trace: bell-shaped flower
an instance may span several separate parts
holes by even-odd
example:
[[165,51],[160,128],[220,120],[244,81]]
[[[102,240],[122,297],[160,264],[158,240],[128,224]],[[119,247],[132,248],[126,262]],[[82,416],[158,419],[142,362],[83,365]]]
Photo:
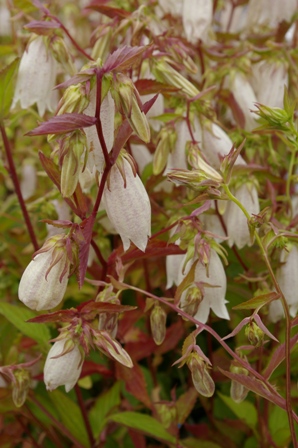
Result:
[[[227,156],[233,147],[233,143],[228,135],[221,127],[214,123],[212,123],[210,127],[204,127],[202,131],[203,140],[201,148],[204,155],[207,161],[213,168],[218,169],[220,168],[221,160],[223,157]],[[235,163],[237,165],[242,165],[246,164],[241,155],[239,155]]]
[[12,33],[11,26],[11,19],[10,12],[5,1],[0,1],[0,36],[11,36],[11,31]]
[[[246,245],[251,246],[253,242],[250,235],[247,219],[241,209],[233,201],[229,201],[226,207],[223,217],[226,225],[228,237],[229,237],[228,243],[231,248],[235,244],[240,249]],[[236,189],[233,194],[244,207],[250,215],[257,215],[260,211],[259,201],[256,186],[252,183],[245,183]]]
[[279,23],[283,21],[290,22],[293,15],[297,9],[297,0],[285,0],[281,2],[280,0],[270,0],[270,5],[267,0],[250,0],[248,5],[247,18],[247,30],[255,32],[259,32],[261,28],[273,29],[278,27]]
[[125,252],[129,247],[132,241],[140,250],[145,251],[148,242],[148,238],[151,234],[151,209],[149,197],[143,184],[139,176],[134,173],[130,163],[124,157],[122,160],[122,167],[118,168],[117,164],[114,164],[109,174],[108,182],[106,183],[103,197],[104,201],[104,205],[109,219],[112,224],[121,237]]
[[[194,280],[195,284],[201,285],[202,299],[199,305],[196,313],[193,317],[202,323],[206,323],[209,315],[210,309],[219,317],[225,319],[230,319],[226,305],[227,301],[225,299],[227,284],[226,274],[221,261],[217,253],[214,249],[211,249],[208,270],[206,268],[201,262],[197,262],[194,275]],[[180,306],[183,310],[189,288],[182,293]]]
[[168,255],[166,258],[166,270],[167,282],[166,289],[167,289],[171,288],[174,284],[177,285],[179,284],[179,277],[181,274],[183,264],[185,259],[185,255],[183,254],[176,254],[174,255]]
[[20,62],[16,86],[12,106],[13,109],[19,101],[22,109],[26,109],[36,103],[38,108],[39,115],[43,116],[46,110],[52,111],[55,109],[57,101],[57,93],[53,90],[56,81],[57,67],[57,63],[46,43],[44,36],[39,36],[30,42],[26,51],[24,52]]
[[184,0],[183,4],[182,15],[183,26],[186,37],[189,42],[196,44],[200,38],[204,42],[208,36],[207,33],[212,21],[213,8],[213,4],[212,0]]
[[182,15],[183,3],[184,0],[158,0],[158,2],[164,13],[174,15],[172,16],[178,17]]
[[[230,90],[234,98],[240,109],[242,116],[238,116],[238,121],[246,131],[250,131],[254,129],[258,125],[256,121],[257,116],[250,111],[255,109],[255,104],[257,101],[254,91],[247,78],[241,73],[236,73],[232,76],[231,76],[228,82]],[[243,125],[241,123],[243,120]]]
[[[291,317],[296,317],[297,312],[298,308],[298,298],[297,294],[298,282],[298,278],[297,274],[298,270],[298,248],[295,243],[289,251],[290,252],[283,251],[280,258],[281,266],[277,269],[276,274],[276,279],[281,289],[288,304]],[[274,301],[270,303],[269,308],[269,319],[274,323],[278,321],[284,317],[284,311],[280,299]]]
[[131,152],[134,159],[138,166],[139,173],[142,173],[144,169],[148,164],[152,162],[153,157],[149,150],[148,149],[144,144],[131,144]]
[[266,59],[262,60],[262,61],[252,65],[252,74],[251,83],[257,98],[258,102],[267,106],[283,108],[284,87],[288,85],[288,72],[286,64],[282,61],[269,61]]
[[20,184],[20,186],[22,194],[24,200],[26,200],[33,196],[36,190],[37,179],[37,175],[35,166],[33,164],[25,162],[22,167],[22,178]]
[[[100,113],[100,117],[105,144],[108,152],[110,152],[113,146],[114,140],[114,127],[115,107],[115,103],[109,91],[101,103]],[[89,151],[88,166],[92,172],[93,164],[99,172],[102,173],[104,169],[105,161],[104,156],[95,125],[90,127],[84,128],[87,140],[87,146]],[[96,89],[93,89],[90,94],[90,102],[87,108],[85,109],[84,114],[91,116],[95,116],[96,102]]]
[[[44,250],[43,247],[34,257],[27,267],[23,274],[19,285],[18,294],[20,300],[29,308],[37,311],[44,310],[48,310],[57,306],[63,299],[68,282],[68,277],[70,269],[70,262],[65,247],[59,247],[59,239],[64,237],[61,235],[57,235],[46,241],[47,246]],[[55,246],[55,241],[58,241],[57,246]]]
[[84,357],[78,345],[74,344],[72,349],[65,350],[67,342],[66,338],[55,342],[52,346],[48,354],[44,368],[44,380],[47,390],[51,391],[60,386],[65,386],[65,391],[68,392],[75,386],[80,376]]

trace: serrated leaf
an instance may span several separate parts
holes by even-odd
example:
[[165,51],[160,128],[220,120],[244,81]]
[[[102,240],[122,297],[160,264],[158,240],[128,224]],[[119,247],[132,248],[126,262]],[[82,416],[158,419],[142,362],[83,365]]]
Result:
[[8,320],[23,334],[31,338],[40,344],[47,352],[48,348],[48,342],[51,338],[50,332],[46,325],[42,324],[28,323],[26,321],[36,316],[36,313],[20,305],[14,305],[4,302],[0,304],[0,313]]
[[70,399],[67,395],[59,390],[55,390],[49,394],[50,398],[52,402],[55,405],[58,415],[54,416],[59,419],[63,424],[78,441],[85,447],[89,447],[88,435],[87,434],[82,416],[80,409],[77,404]]
[[72,113],[67,113],[61,115],[52,117],[47,121],[42,123],[36,128],[26,134],[26,135],[31,136],[42,135],[53,134],[57,135],[67,133],[76,130],[80,128],[89,127],[95,124],[97,120],[95,117],[88,116],[84,114]]
[[248,401],[244,401],[240,403],[233,401],[231,397],[224,395],[218,392],[218,395],[221,399],[232,411],[238,418],[246,423],[250,428],[255,429],[257,424],[258,419],[258,415],[255,407],[252,403]]
[[140,62],[143,56],[144,51],[149,49],[147,46],[138,47],[138,46],[131,47],[129,46],[125,46],[120,48],[119,48],[110,55],[108,57],[103,67],[103,72],[107,72],[115,70],[119,71],[126,70],[132,68],[136,64]]
[[274,300],[278,299],[281,295],[276,292],[268,292],[270,293],[260,295],[253,298],[234,307],[232,308],[237,310],[244,309],[254,309],[259,308],[265,305]]
[[95,438],[99,436],[102,431],[107,420],[104,420],[107,416],[113,409],[118,407],[121,401],[120,396],[121,385],[119,381],[114,384],[109,390],[105,392],[97,398],[94,405],[89,413],[89,419]]
[[16,58],[14,61],[2,70],[0,72],[0,120],[4,119],[8,113],[10,108],[14,93],[13,86],[14,77],[19,63],[19,58]]
[[155,439],[170,443],[171,444],[175,444],[176,438],[166,431],[161,423],[154,418],[148,415],[142,414],[135,412],[128,412],[130,411],[112,415],[109,420],[139,431],[144,434],[149,435]]

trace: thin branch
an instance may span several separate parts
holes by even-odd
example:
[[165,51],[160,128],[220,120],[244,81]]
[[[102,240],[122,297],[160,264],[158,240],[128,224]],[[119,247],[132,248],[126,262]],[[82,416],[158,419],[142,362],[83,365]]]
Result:
[[90,444],[91,448],[92,446],[93,448],[95,441],[90,423],[88,417],[85,404],[81,393],[80,387],[76,383],[75,387],[75,391],[82,416],[84,421]]
[[13,158],[10,144],[3,124],[0,124],[0,128],[3,141],[8,163],[9,171],[15,190],[22,212],[24,219],[30,238],[36,252],[40,248],[31,222],[21,190],[20,185],[15,166]]

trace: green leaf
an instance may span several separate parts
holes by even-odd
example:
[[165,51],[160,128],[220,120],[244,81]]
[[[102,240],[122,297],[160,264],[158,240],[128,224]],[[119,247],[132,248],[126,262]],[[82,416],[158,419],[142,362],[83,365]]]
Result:
[[50,399],[57,409],[58,415],[54,415],[70,432],[82,445],[88,447],[89,443],[88,437],[80,409],[77,404],[70,399],[67,395],[59,390],[56,390],[50,393]]
[[188,448],[221,448],[221,446],[215,443],[210,441],[193,438],[190,437],[186,439],[183,439],[183,447]]
[[269,417],[269,427],[272,438],[278,447],[283,447],[289,444],[291,437],[288,420],[287,413],[282,409],[278,407],[274,407],[270,412]]
[[19,58],[16,58],[12,63],[4,68],[4,69],[0,71],[0,120],[3,120],[5,118],[9,111],[13,97],[14,92],[13,87],[13,82],[15,73],[19,63]]
[[119,381],[114,384],[110,389],[98,397],[96,401],[89,414],[89,420],[95,437],[99,436],[107,422],[105,418],[110,412],[113,408],[117,408],[120,404],[120,398],[121,382]]
[[258,419],[257,412],[253,404],[248,401],[244,401],[240,403],[235,403],[231,398],[220,393],[218,393],[218,395],[221,399],[232,411],[238,418],[246,423],[250,428],[255,429]]
[[20,332],[36,341],[47,351],[49,347],[48,342],[51,338],[51,336],[48,328],[45,324],[41,324],[27,323],[26,321],[36,316],[36,313],[22,306],[18,305],[14,305],[4,302],[0,304],[0,313],[17,328]]
[[115,414],[110,417],[109,420],[139,431],[144,434],[149,435],[155,439],[170,443],[171,444],[175,444],[176,438],[170,434],[164,429],[163,425],[154,418],[148,415],[142,414],[135,412],[122,412],[124,413]]
[[265,294],[264,294],[254,297],[253,298],[234,307],[232,308],[237,310],[244,309],[253,309],[260,308],[265,305],[269,303],[273,300],[277,300],[280,296],[281,295],[275,292],[270,292]]

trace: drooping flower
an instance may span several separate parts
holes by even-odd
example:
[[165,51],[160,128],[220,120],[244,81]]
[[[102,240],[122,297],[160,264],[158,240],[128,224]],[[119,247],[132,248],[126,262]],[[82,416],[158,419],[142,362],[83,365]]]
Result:
[[46,110],[53,111],[57,102],[57,94],[53,89],[55,85],[57,70],[57,63],[47,45],[44,36],[39,36],[30,42],[27,49],[23,55],[20,63],[15,91],[12,106],[13,109],[19,101],[22,109],[26,109],[36,103],[38,108],[39,115],[43,116]]
[[[113,147],[114,139],[114,127],[115,103],[109,91],[101,103],[100,116],[103,134],[107,149],[109,153]],[[98,136],[95,124],[94,126],[88,127],[84,129],[86,135],[89,152],[88,164],[92,172],[93,164],[99,172],[102,173],[104,169],[105,162],[101,144],[98,137]],[[96,89],[93,89],[90,94],[90,102],[84,113],[87,115],[94,116],[96,105]]]
[[68,277],[70,269],[70,264],[63,240],[64,235],[56,235],[48,240],[40,251],[34,257],[27,267],[22,276],[19,286],[18,295],[20,300],[28,307],[37,311],[44,310],[48,310],[57,306],[63,299],[68,282]]
[[[251,239],[247,219],[241,209],[233,201],[229,201],[223,216],[226,226],[229,238],[228,243],[231,248],[235,244],[240,249],[246,245],[251,246],[253,242]],[[257,215],[260,211],[259,201],[256,186],[252,183],[246,182],[248,183],[243,184],[234,191],[234,195],[243,205],[250,215]]]
[[[199,305],[196,313],[193,317],[202,323],[206,323],[211,309],[219,317],[225,319],[230,319],[228,311],[226,307],[227,302],[225,298],[227,283],[226,275],[221,261],[214,249],[211,249],[208,270],[208,274],[205,265],[199,262],[198,262],[195,269],[194,278],[195,284],[202,285],[200,288],[202,295],[202,299]],[[182,293],[180,307],[183,308],[189,288]]]
[[243,128],[247,131],[252,131],[258,125],[256,121],[257,116],[250,111],[255,109],[255,104],[257,101],[255,94],[247,78],[243,74],[239,72],[230,77],[228,81],[229,88],[237,104],[240,109],[243,116],[242,118],[238,117],[238,122],[241,122],[243,117],[244,118]]
[[252,65],[252,72],[251,83],[257,98],[258,102],[270,107],[277,107],[283,109],[284,86],[288,87],[288,72],[286,64],[282,61],[272,61],[264,60]]
[[[290,315],[295,318],[298,308],[298,297],[297,293],[298,283],[298,278],[297,274],[298,270],[298,249],[297,245],[293,245],[291,249],[287,253],[284,249],[280,257],[281,266],[277,269],[276,274],[276,279],[284,295],[289,307]],[[281,301],[276,299],[275,301],[271,302],[269,306],[269,318],[272,322],[276,322],[284,317],[284,313]]]
[[247,29],[250,31],[259,32],[262,27],[269,29],[274,29],[283,21],[291,22],[290,21],[297,8],[297,0],[285,0],[282,2],[279,0],[270,0],[270,6],[267,0],[250,0],[248,5],[247,18]]
[[25,200],[29,199],[35,193],[37,181],[37,175],[36,170],[33,164],[25,162],[22,167],[22,177],[20,185],[21,190],[24,201]]
[[151,209],[149,197],[143,184],[139,176],[134,173],[130,164],[125,158],[123,158],[122,173],[115,163],[110,172],[109,179],[105,187],[103,198],[106,211],[109,219],[121,237],[125,252],[129,247],[132,241],[140,250],[145,251],[148,242],[148,238],[151,234]]
[[199,39],[205,41],[208,35],[207,33],[212,21],[212,14],[213,4],[212,0],[184,0],[183,4],[182,13],[182,20],[185,34],[188,41],[196,45]]
[[83,357],[82,352],[77,344],[74,344],[73,348],[63,354],[67,340],[63,339],[55,342],[52,346],[48,354],[44,368],[44,380],[47,390],[51,391],[62,385],[66,386],[64,391],[68,392],[75,386],[80,376],[83,363]]

